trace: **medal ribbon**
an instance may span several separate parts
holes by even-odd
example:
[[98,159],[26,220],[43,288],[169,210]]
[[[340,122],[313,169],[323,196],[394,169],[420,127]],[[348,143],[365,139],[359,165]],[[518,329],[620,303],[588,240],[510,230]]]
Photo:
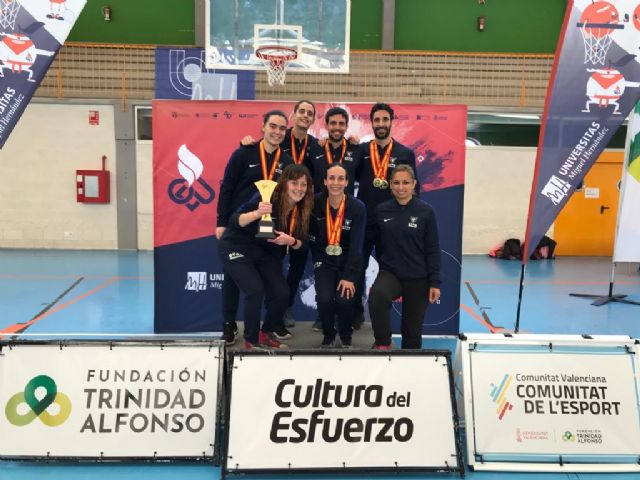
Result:
[[298,209],[298,205],[295,205],[294,210],[293,208],[290,218],[288,235],[294,237],[293,232],[294,234],[297,219]]
[[392,138],[385,150],[384,155],[382,161],[380,161],[380,158],[377,144],[373,139],[370,143],[370,159],[374,175],[375,178],[379,178],[385,180],[387,179],[387,174],[390,156],[393,144],[393,140]]
[[342,226],[344,221],[346,200],[346,195],[343,195],[343,198],[337,212],[335,220],[331,214],[329,199],[327,197],[326,206],[326,229],[328,244],[331,245],[340,245],[342,230]]
[[264,180],[273,180],[274,175],[277,164],[278,165],[281,153],[280,149],[278,146],[275,152],[275,156],[268,175],[267,174],[267,169],[266,152],[263,144],[264,140],[261,140],[259,144],[259,151],[262,170]]
[[[324,146],[326,155],[327,163],[330,164],[334,163],[333,157],[329,146],[330,142],[329,143],[328,139]],[[342,142],[342,148],[340,157],[339,161],[342,165],[347,148],[347,143],[345,139],[343,137]]]
[[296,140],[293,133],[293,129],[292,128],[290,135],[291,151],[293,159],[295,164],[301,164],[304,159],[308,141],[308,135],[305,135],[304,141],[299,156],[296,152]]

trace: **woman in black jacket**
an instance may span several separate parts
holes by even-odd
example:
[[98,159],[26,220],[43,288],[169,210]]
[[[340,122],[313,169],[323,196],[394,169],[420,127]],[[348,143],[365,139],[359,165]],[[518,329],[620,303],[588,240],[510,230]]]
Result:
[[385,350],[390,348],[391,334],[389,314],[392,302],[402,296],[402,321],[401,328],[403,349],[417,349],[422,347],[422,326],[424,314],[429,303],[435,303],[440,297],[440,271],[441,257],[435,213],[429,205],[413,195],[416,183],[413,169],[409,166],[399,165],[394,170],[391,177],[390,185],[393,198],[380,204],[375,210],[376,234],[377,238],[376,249],[379,253],[379,273],[371,289],[369,297],[369,308],[375,339],[374,349]]
[[[245,296],[244,311],[244,349],[258,347],[287,348],[272,334],[282,318],[287,307],[289,291],[282,269],[282,260],[288,250],[306,248],[306,241],[313,202],[313,193],[312,182],[308,169],[302,165],[289,165],[284,170],[269,202],[260,201],[259,195],[255,195],[250,201],[240,207],[230,219],[227,227],[219,243],[219,253],[225,272],[230,275]],[[271,214],[274,225],[275,238],[270,239],[256,238],[259,227],[259,221],[264,214]],[[266,294],[266,317],[260,329],[260,312]]]

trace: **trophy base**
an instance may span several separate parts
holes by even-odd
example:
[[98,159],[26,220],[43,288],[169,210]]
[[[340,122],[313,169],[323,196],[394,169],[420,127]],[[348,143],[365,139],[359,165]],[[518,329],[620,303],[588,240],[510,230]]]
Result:
[[260,221],[259,226],[258,233],[254,236],[257,238],[266,239],[270,239],[277,238],[273,230],[274,226],[273,222],[269,221]]

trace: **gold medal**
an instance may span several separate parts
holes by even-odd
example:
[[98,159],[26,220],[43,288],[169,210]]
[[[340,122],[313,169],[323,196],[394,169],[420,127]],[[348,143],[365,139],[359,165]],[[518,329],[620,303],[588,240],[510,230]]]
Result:
[[335,246],[331,245],[327,245],[327,247],[325,249],[326,254],[329,255],[333,256],[334,255],[333,252],[334,249],[332,248]]
[[381,179],[380,186],[381,189],[387,189],[389,186],[389,184],[387,180],[383,179]]
[[373,181],[373,186],[376,188],[381,188],[381,179],[376,177]]
[[336,256],[340,256],[342,254],[342,250],[341,246],[337,245],[335,245],[334,248],[334,255]]

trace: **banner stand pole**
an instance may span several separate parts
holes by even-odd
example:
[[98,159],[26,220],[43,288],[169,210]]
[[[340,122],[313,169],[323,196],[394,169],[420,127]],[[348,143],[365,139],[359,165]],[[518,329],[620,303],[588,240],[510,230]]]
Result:
[[515,326],[514,333],[518,333],[519,331],[520,315],[522,298],[524,285],[524,280],[526,265],[526,263],[522,262],[521,272],[519,290],[518,302],[517,307],[517,313]]
[[608,295],[604,296],[600,295],[592,294],[570,293],[569,296],[596,299],[590,304],[594,306],[601,306],[612,302],[616,302],[634,305],[640,305],[640,302],[624,299],[628,296],[625,294],[613,294],[614,279],[616,262],[612,262],[611,280],[610,278]]

